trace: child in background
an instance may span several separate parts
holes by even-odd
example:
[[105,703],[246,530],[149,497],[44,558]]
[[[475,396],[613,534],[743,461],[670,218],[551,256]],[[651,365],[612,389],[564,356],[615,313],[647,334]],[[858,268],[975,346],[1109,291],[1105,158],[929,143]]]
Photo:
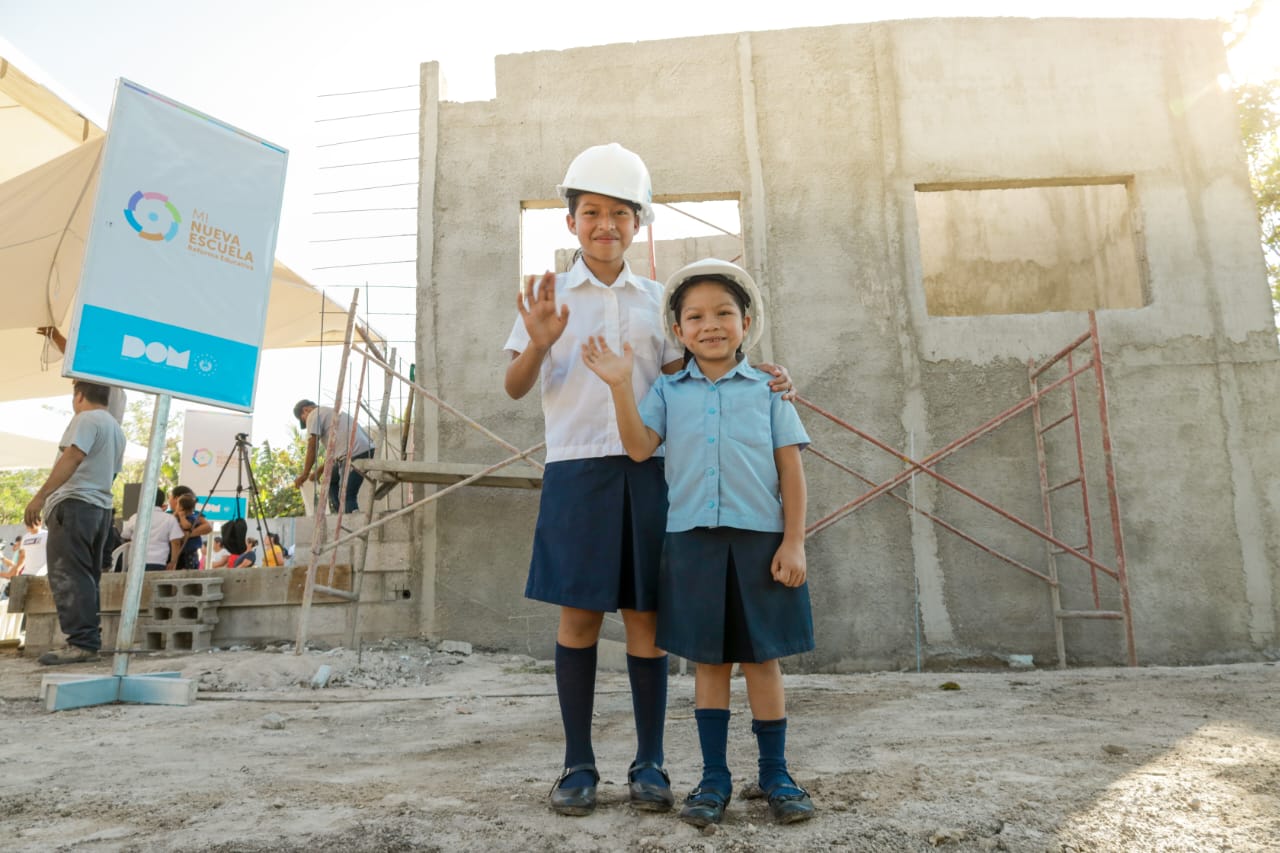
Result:
[[[517,296],[518,317],[504,348],[512,353],[503,387],[514,400],[524,397],[541,378],[546,440],[546,463],[526,596],[560,606],[555,655],[556,682],[566,741],[564,769],[550,794],[551,809],[565,815],[589,815],[596,806],[597,773],[591,733],[598,642],[604,612],[622,611],[638,747],[628,773],[630,804],[640,810],[667,811],[675,803],[663,765],[668,657],[655,644],[658,573],[667,503],[661,457],[635,462],[628,458],[618,436],[607,391],[583,365],[578,348],[593,335],[604,334],[614,347],[628,346],[635,354],[634,393],[643,395],[662,371],[680,368],[679,351],[667,342],[662,329],[661,284],[632,273],[624,257],[639,227],[653,222],[650,177],[641,157],[615,143],[587,148],[573,160],[558,191],[568,206],[567,227],[578,239],[580,252],[568,273],[528,278]],[[791,388],[785,371],[775,367],[779,389]]]
[[178,559],[177,570],[196,570],[200,568],[202,536],[212,532],[212,525],[203,514],[196,510],[196,498],[194,492],[188,487],[180,485],[174,487],[170,493],[170,506],[179,525],[187,536]]
[[811,799],[789,774],[785,757],[786,714],[779,658],[814,648],[804,549],[806,488],[800,453],[809,440],[792,405],[767,387],[767,376],[749,366],[741,354],[758,340],[761,329],[759,292],[749,274],[732,263],[710,259],[687,265],[670,279],[664,293],[674,335],[693,357],[683,370],[660,377],[637,407],[631,344],[616,350],[601,336],[582,346],[582,361],[609,386],[622,442],[632,460],[641,463],[666,444],[669,505],[663,567],[659,584],[657,646],[696,662],[695,715],[703,757],[703,778],[686,799],[680,817],[697,827],[720,822],[731,798],[732,778],[726,762],[732,664],[742,664],[759,750],[758,781],[776,821],[786,824],[807,819],[815,812]]

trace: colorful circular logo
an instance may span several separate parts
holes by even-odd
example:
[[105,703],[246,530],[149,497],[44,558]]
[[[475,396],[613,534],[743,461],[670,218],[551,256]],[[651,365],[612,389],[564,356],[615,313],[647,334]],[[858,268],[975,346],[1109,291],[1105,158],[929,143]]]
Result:
[[209,450],[205,448],[198,448],[193,453],[191,459],[194,464],[199,467],[206,467],[212,464],[214,460],[214,454]]
[[[136,191],[130,199],[128,206],[124,211],[124,215],[130,225],[142,238],[155,241],[170,241],[177,234],[181,219],[180,213],[163,193]],[[161,210],[166,211],[171,220],[166,231],[156,230],[148,230],[148,228],[163,228],[161,221]],[[144,201],[159,202],[163,204],[145,204],[139,211],[139,203]],[[147,229],[139,219],[139,213],[148,224]]]

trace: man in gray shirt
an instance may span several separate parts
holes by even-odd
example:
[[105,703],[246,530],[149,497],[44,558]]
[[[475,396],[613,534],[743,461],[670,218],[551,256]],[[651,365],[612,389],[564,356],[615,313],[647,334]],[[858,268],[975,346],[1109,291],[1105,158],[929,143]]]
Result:
[[317,445],[321,440],[327,444],[331,432],[336,430],[334,455],[335,459],[328,490],[330,511],[337,512],[339,491],[344,470],[348,471],[343,512],[350,514],[358,510],[358,494],[364,479],[360,472],[347,464],[349,460],[371,458],[374,452],[374,446],[368,434],[345,411],[337,415],[331,407],[320,407],[310,400],[304,399],[296,402],[293,412],[307,436],[307,449],[302,472],[295,480],[295,487],[300,488],[310,475],[317,456]]
[[43,515],[49,532],[47,546],[47,576],[62,632],[67,636],[67,645],[39,656],[38,662],[46,666],[97,660],[101,644],[98,588],[112,516],[111,484],[121,468],[126,439],[120,425],[108,411],[109,389],[105,385],[79,380],[73,382],[73,417],[59,442],[59,453],[50,475],[25,508],[24,519],[28,525],[37,524]]

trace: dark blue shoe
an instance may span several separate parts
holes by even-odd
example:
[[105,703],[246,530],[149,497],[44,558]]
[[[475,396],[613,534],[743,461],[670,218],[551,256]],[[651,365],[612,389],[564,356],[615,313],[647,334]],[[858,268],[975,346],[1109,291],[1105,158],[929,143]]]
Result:
[[[593,764],[581,764],[564,770],[550,792],[550,808],[558,814],[570,816],[589,816],[597,806],[596,791],[599,775]],[[561,782],[578,771],[589,771],[592,775],[593,781],[591,785],[571,787],[561,787]]]
[[[674,796],[670,787],[669,774],[654,761],[632,762],[628,772],[630,805],[638,810],[658,812],[667,812],[674,806]],[[637,781],[635,777],[638,772],[645,769],[655,770],[660,775],[664,783]]]
[[787,781],[777,785],[766,793],[770,812],[775,821],[780,824],[787,824],[805,821],[814,816],[815,808],[809,794],[788,775]]
[[697,827],[703,827],[721,822],[732,795],[712,789],[699,787],[692,790],[686,798],[679,816],[683,821]]

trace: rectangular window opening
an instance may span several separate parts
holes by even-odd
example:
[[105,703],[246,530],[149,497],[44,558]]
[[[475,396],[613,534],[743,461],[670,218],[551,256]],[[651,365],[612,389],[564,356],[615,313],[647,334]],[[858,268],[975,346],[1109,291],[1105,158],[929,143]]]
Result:
[[974,183],[918,184],[915,190],[921,264],[927,311],[930,316],[972,316],[1136,308],[1148,304],[1141,237],[1129,177]]

